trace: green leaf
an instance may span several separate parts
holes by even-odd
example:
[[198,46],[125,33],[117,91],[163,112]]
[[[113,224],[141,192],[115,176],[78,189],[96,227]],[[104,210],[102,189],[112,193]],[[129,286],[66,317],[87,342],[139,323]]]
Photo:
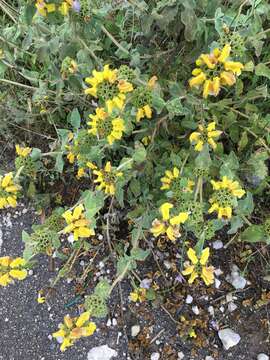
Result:
[[31,237],[24,229],[22,232],[22,240],[24,243],[28,243],[31,242]]
[[140,248],[133,248],[131,251],[131,256],[134,260],[139,261],[144,261],[148,256],[150,252],[149,250],[144,250]]
[[239,216],[233,216],[230,221],[231,227],[228,231],[227,234],[235,234],[238,230],[239,229],[243,226],[243,221],[241,217]]
[[196,167],[203,169],[208,169],[211,165],[212,161],[209,153],[209,149],[208,146],[204,146],[203,149],[196,158],[195,161]]
[[83,199],[86,211],[86,215],[87,219],[91,220],[104,205],[104,196],[103,192],[100,191],[94,192],[90,190],[86,190],[82,195],[82,199]]
[[70,122],[73,127],[73,128],[78,129],[80,127],[81,119],[80,114],[77,108],[74,108],[71,113],[70,116],[69,120]]
[[241,151],[246,147],[248,143],[248,138],[247,133],[248,132],[244,131],[241,136],[240,140],[238,144],[238,150]]
[[136,261],[133,260],[132,257],[125,255],[121,257],[120,257],[117,263],[117,275],[126,275],[128,271],[136,269]]
[[166,102],[159,96],[155,94],[153,98],[153,106],[155,109],[158,115],[159,114],[160,114],[165,106]]
[[41,157],[41,150],[37,148],[33,148],[30,156],[34,161],[39,160]]
[[64,161],[62,155],[62,153],[58,153],[60,154],[57,154],[55,165],[55,170],[59,172],[60,173],[64,172],[63,171],[64,165]]
[[111,287],[107,279],[102,279],[104,280],[100,280],[98,284],[97,284],[95,288],[94,293],[100,297],[105,300],[109,297],[110,293],[110,289]]
[[141,143],[136,143],[136,148],[132,156],[133,160],[138,164],[144,162],[146,158],[147,153],[144,147]]
[[262,225],[253,225],[251,226],[250,226],[246,229],[244,231],[241,235],[241,239],[244,241],[248,242],[253,243],[259,242],[266,241],[267,238]]
[[238,205],[237,210],[236,210],[238,214],[248,216],[253,212],[254,208],[253,195],[249,192],[248,191],[244,199],[238,201]]
[[262,76],[267,78],[270,79],[270,68],[264,64],[263,63],[259,63],[261,64],[256,65],[255,70],[255,74],[258,76]]

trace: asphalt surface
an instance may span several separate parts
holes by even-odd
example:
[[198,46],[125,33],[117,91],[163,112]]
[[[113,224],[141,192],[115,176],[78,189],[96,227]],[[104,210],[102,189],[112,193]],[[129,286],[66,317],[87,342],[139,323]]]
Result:
[[[54,278],[56,274],[48,271],[48,259],[42,256],[38,260],[38,265],[33,268],[33,274],[29,276],[23,281],[19,281],[6,287],[0,287],[0,360],[87,360],[87,353],[93,346],[107,345],[118,351],[117,360],[127,359],[121,350],[121,341],[116,342],[119,337],[117,329],[112,329],[104,335],[104,331],[100,331],[99,325],[103,323],[97,324],[98,330],[93,336],[80,340],[65,352],[61,353],[57,341],[51,338],[51,334],[58,329],[58,324],[62,322],[63,316],[68,313],[72,316],[78,316],[78,310],[76,306],[66,311],[64,305],[72,300],[72,284],[68,284],[66,280],[59,284],[57,292],[48,303],[42,304],[37,303],[37,296],[40,289],[50,285],[50,280]],[[0,256],[8,256],[16,257],[22,255],[23,245],[21,238],[22,230],[30,231],[31,225],[37,220],[33,209],[21,203],[17,209],[0,210]]]

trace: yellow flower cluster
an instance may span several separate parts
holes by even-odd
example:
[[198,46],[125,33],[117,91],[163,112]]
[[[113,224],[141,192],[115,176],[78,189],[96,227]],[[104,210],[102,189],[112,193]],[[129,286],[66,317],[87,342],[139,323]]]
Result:
[[[174,167],[172,171],[170,170],[166,170],[165,172],[165,176],[161,178],[162,186],[161,185],[161,190],[167,190],[171,189],[176,181],[176,180],[180,180],[180,172],[178,168],[176,167]],[[194,183],[193,181],[189,180],[188,179],[186,188],[182,189],[183,191],[187,192],[191,192],[193,191]]]
[[197,68],[195,68],[192,72],[193,77],[189,81],[190,87],[199,87],[203,86],[203,97],[206,98],[210,95],[216,96],[220,93],[221,85],[233,86],[236,81],[236,77],[240,75],[244,67],[243,63],[229,60],[231,50],[231,46],[227,43],[222,50],[215,48],[213,52],[209,54],[201,54],[199,58],[196,61]]
[[26,263],[24,259],[19,257],[14,259],[11,258],[7,256],[5,257],[1,257],[0,260],[0,285],[2,286],[6,286],[10,283],[13,282],[14,279],[23,280],[27,277],[27,270],[25,269]]
[[162,234],[166,234],[171,241],[176,241],[176,238],[180,237],[179,226],[180,224],[185,222],[188,218],[189,214],[186,212],[179,212],[179,214],[175,216],[171,216],[169,211],[173,208],[173,204],[169,203],[164,203],[159,209],[162,216],[162,220],[155,219],[152,223],[152,227],[150,231],[152,232],[155,237],[157,237]]
[[[154,76],[148,81],[147,85],[140,95],[140,96],[144,97],[144,104],[143,105],[138,107],[136,115],[136,121],[139,122],[145,117],[148,119],[151,119],[153,114],[152,107],[151,109],[150,103],[150,99],[146,100],[149,96],[149,91],[152,91],[154,88],[156,84],[157,78],[158,77]],[[145,100],[147,102],[149,102],[149,103],[145,103]],[[144,91],[145,92],[144,96],[143,95]],[[139,89],[138,89],[136,90],[141,90]],[[151,94],[150,97],[151,99]]]
[[227,218],[231,218],[232,214],[232,210],[235,205],[238,198],[242,198],[246,192],[240,187],[239,182],[228,179],[227,176],[223,176],[221,181],[217,181],[211,180],[211,183],[215,192],[214,192],[213,196],[209,199],[211,206],[207,213],[217,212],[219,219],[223,217]]
[[207,263],[210,255],[210,251],[209,246],[202,251],[201,256],[197,256],[195,250],[191,248],[187,251],[187,255],[191,262],[185,263],[185,270],[181,273],[185,276],[190,275],[188,282],[192,284],[196,278],[201,277],[207,286],[211,285],[214,281],[214,267],[210,266],[206,266]]
[[0,176],[0,209],[6,208],[10,206],[12,207],[16,207],[17,203],[17,196],[20,189],[20,186],[14,183],[13,178],[13,173],[11,172],[4,176]]
[[35,5],[39,14],[45,17],[50,13],[52,13],[58,11],[64,16],[66,16],[73,5],[73,0],[66,0],[62,1],[60,5],[58,6],[57,7],[55,3],[48,3],[44,0],[37,0]]
[[101,139],[105,137],[111,146],[115,140],[119,140],[122,138],[123,132],[125,129],[124,121],[122,118],[118,117],[113,118],[111,109],[106,112],[104,108],[96,108],[96,115],[89,115],[91,121],[87,124],[92,128],[87,131]]
[[[125,102],[126,96],[125,94],[133,91],[133,85],[129,82],[123,79],[119,80],[117,76],[117,69],[110,69],[109,65],[104,65],[103,71],[99,71],[93,70],[92,77],[87,77],[84,81],[92,87],[85,89],[85,94],[90,95],[94,97],[98,97],[100,96],[105,98],[107,107],[109,112],[110,113],[114,107],[115,107],[121,110],[123,109]],[[107,88],[102,93],[101,88],[104,84]]]
[[64,228],[63,233],[73,233],[74,239],[75,241],[79,239],[80,238],[87,238],[95,234],[95,232],[91,227],[90,229],[90,224],[89,220],[86,219],[84,206],[81,204],[77,206],[76,206],[74,210],[73,211],[69,210],[67,211],[62,215],[66,221],[68,225]]
[[82,337],[87,337],[93,335],[96,329],[96,324],[89,321],[90,317],[90,313],[91,312],[87,311],[83,313],[78,317],[72,318],[67,314],[64,318],[64,322],[60,326],[59,330],[51,335],[55,338],[62,338],[62,341],[60,349],[63,353],[68,347],[71,347],[74,343],[74,342]]
[[219,137],[222,133],[222,131],[216,130],[215,131],[216,126],[216,122],[210,122],[207,127],[202,126],[204,125],[199,125],[198,127],[198,131],[191,133],[189,139],[192,144],[196,144],[195,146],[195,150],[200,152],[203,148],[204,144],[208,144],[215,150],[217,146],[215,139]]
[[144,288],[137,288],[135,289],[134,290],[134,291],[130,293],[129,298],[131,301],[136,302],[144,302],[146,299],[146,289]]
[[93,170],[93,172],[97,177],[94,181],[94,183],[100,183],[97,187],[98,190],[104,190],[105,193],[110,195],[114,195],[115,193],[115,187],[117,179],[118,178],[123,176],[123,173],[112,167],[110,162],[108,161],[105,166],[104,169],[97,170],[97,169]]
[[26,157],[31,153],[32,149],[33,148],[27,147],[19,147],[21,146],[17,144],[15,147],[16,149],[16,154],[21,157],[25,158]]

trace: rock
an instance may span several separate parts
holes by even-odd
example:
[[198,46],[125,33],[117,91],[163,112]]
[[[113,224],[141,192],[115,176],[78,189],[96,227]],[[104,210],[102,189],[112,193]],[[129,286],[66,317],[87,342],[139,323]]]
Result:
[[187,295],[185,302],[188,304],[191,304],[193,301],[193,297],[191,295]]
[[131,336],[134,337],[135,337],[139,334],[140,330],[140,326],[139,325],[135,325],[131,327]]
[[221,240],[217,240],[213,242],[213,247],[215,250],[219,250],[219,249],[223,248],[223,242]]
[[183,352],[178,352],[178,360],[180,360],[184,359],[185,356]]
[[214,316],[214,307],[213,306],[209,306],[208,309],[209,314],[212,316]]
[[232,286],[236,289],[244,289],[246,285],[247,282],[246,279],[238,274],[239,275],[237,275],[233,277],[231,282]]
[[237,305],[235,303],[231,302],[228,304],[228,311],[231,312],[235,311],[237,309]]
[[95,347],[91,349],[88,353],[87,358],[87,360],[110,360],[118,355],[118,354],[115,350],[110,348],[106,345],[102,345],[102,346]]
[[198,306],[192,306],[192,310],[195,315],[199,315],[200,312]]
[[112,320],[112,325],[115,326],[117,325],[117,321],[114,317]]
[[167,270],[171,269],[172,265],[171,262],[170,262],[167,260],[164,261],[164,266],[165,266]]
[[257,356],[257,360],[269,360],[269,356],[263,353],[261,353]]
[[236,289],[244,289],[247,283],[247,280],[243,277],[240,274],[239,268],[234,264],[232,267],[231,275],[228,275],[226,278],[227,281]]
[[206,356],[205,360],[216,360],[211,356]]
[[227,329],[220,330],[218,333],[218,335],[225,349],[226,350],[227,350],[234,346],[238,344],[241,339],[240,335],[235,332],[231,329],[229,328],[225,328]]
[[160,358],[160,354],[156,352],[151,354],[151,358],[149,359],[154,360],[159,360]]
[[219,289],[218,288],[220,287],[221,283],[221,281],[219,279],[215,278],[214,282],[215,280],[215,288]]

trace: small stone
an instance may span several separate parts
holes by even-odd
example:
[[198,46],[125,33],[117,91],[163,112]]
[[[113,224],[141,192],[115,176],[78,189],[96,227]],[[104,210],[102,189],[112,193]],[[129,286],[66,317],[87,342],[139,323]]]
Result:
[[218,309],[223,313],[224,313],[225,309],[224,306],[222,306]]
[[269,360],[269,356],[263,353],[261,353],[257,356],[257,360]]
[[154,353],[152,353],[151,356],[151,360],[159,360],[160,358],[160,354],[156,352]]
[[178,352],[178,360],[180,360],[184,359],[185,356],[183,352]]
[[231,312],[235,311],[237,309],[237,305],[235,303],[231,302],[228,304],[228,311]]
[[231,283],[234,288],[237,289],[244,289],[246,285],[247,282],[246,279],[238,274],[238,275],[232,277]]
[[164,266],[165,266],[167,270],[171,269],[172,264],[168,261],[166,259],[164,262]]
[[233,347],[238,344],[241,339],[240,335],[235,332],[231,329],[229,328],[225,328],[227,329],[220,330],[218,333],[218,335],[225,349],[226,350],[231,349],[229,348]]
[[106,324],[108,328],[109,327],[110,327],[112,323],[110,318],[109,318]]
[[80,261],[80,266],[84,266],[85,265],[85,261],[83,260]]
[[140,326],[139,325],[135,325],[131,327],[131,336],[134,337],[135,337],[139,334],[140,330]]
[[221,240],[217,240],[213,242],[213,247],[215,250],[219,250],[219,249],[223,248],[223,242]]
[[187,295],[185,302],[188,304],[191,304],[193,301],[193,297],[191,295]]
[[28,272],[29,276],[33,275],[33,270],[31,268]]
[[206,356],[205,360],[216,360],[211,356]]
[[215,275],[217,276],[221,276],[223,273],[223,271],[219,268],[218,268],[214,270]]
[[87,360],[110,360],[118,355],[118,354],[115,350],[110,348],[106,345],[102,345],[102,346],[95,347],[91,349],[88,353],[87,358]]
[[117,325],[117,321],[114,317],[112,320],[112,325],[115,326]]
[[220,287],[221,283],[221,281],[219,279],[215,278],[215,288],[219,289],[218,288]]
[[214,316],[214,307],[213,306],[209,306],[208,309],[209,314],[212,316]]
[[199,315],[200,312],[198,306],[192,306],[192,310],[195,315]]

